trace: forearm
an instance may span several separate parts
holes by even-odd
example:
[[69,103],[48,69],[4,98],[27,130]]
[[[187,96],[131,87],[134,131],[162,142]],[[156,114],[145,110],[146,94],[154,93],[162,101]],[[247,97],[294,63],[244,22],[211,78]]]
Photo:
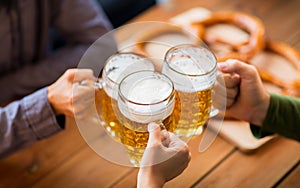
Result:
[[253,132],[256,136],[261,137],[272,133],[276,133],[283,136],[300,141],[300,99],[289,97],[271,94],[270,103],[266,117],[263,123],[261,128],[258,128],[252,125],[251,128]]
[[46,138],[56,133],[61,130],[64,123],[60,126],[57,121],[50,104],[48,102],[47,98],[46,87],[26,97],[19,101],[14,102],[4,108],[0,108],[0,120],[1,124],[0,129],[0,157],[3,157],[41,139]]

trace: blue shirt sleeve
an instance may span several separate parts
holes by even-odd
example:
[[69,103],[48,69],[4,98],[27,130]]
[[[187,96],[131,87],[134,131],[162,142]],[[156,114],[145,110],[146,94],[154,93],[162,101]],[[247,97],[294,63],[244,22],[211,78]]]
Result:
[[19,149],[20,149],[39,140],[46,138],[58,132],[63,129],[58,123],[57,117],[56,117],[52,108],[47,98],[47,88],[43,88],[29,95],[18,101],[16,101],[3,108],[0,108],[0,120],[1,124],[0,129],[0,157],[2,157],[12,153]]

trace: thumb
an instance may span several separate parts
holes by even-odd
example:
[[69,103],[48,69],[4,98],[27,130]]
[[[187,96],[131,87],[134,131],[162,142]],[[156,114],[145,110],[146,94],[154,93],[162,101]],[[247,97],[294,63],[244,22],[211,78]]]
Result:
[[147,147],[150,147],[155,146],[161,144],[161,133],[159,125],[155,123],[149,123],[148,126],[149,137]]

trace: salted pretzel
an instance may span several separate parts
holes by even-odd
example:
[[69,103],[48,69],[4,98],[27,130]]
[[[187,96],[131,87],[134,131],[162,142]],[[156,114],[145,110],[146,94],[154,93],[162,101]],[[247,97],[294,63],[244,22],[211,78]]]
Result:
[[[292,47],[285,43],[282,42],[268,41],[264,52],[267,53],[272,53],[279,56],[289,62],[291,66],[296,72],[296,76],[294,79],[290,80],[284,80],[273,74],[272,74],[265,69],[258,66],[257,65],[257,69],[262,79],[266,81],[274,84],[282,88],[282,94],[289,95],[297,97],[300,97],[300,52],[296,49]],[[279,67],[278,74],[284,74]],[[255,57],[249,62],[254,61]],[[271,64],[272,66],[272,62],[268,62]],[[285,75],[286,77],[290,75]],[[271,58],[270,61],[272,61]]]
[[[228,59],[238,59],[243,61],[247,61],[257,53],[264,49],[265,45],[265,29],[263,24],[261,20],[256,17],[242,12],[234,11],[225,11],[221,12],[215,12],[208,18],[201,21],[192,23],[192,27],[199,27],[198,31],[199,30],[204,30],[201,32],[197,32],[201,35],[198,36],[203,39],[210,47],[216,43],[226,45],[231,47],[230,51],[222,54],[215,52],[217,57],[218,61],[224,61]],[[217,37],[213,37],[207,33],[209,27],[213,26],[219,24],[228,24],[233,25],[239,28],[249,34],[249,40],[241,44],[236,44],[229,41],[223,38]]]

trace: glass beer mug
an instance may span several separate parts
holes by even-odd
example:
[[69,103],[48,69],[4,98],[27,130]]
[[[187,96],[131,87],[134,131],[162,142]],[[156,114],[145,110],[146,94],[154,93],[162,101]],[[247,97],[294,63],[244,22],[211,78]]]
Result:
[[131,53],[117,53],[108,58],[105,65],[103,69],[102,78],[93,85],[100,89],[96,94],[95,101],[97,112],[102,118],[102,124],[107,133],[114,139],[120,142],[122,127],[119,121],[114,112],[114,109],[117,104],[117,93],[116,91],[122,78],[129,74],[136,71],[145,70],[154,70],[154,66],[150,60],[144,57],[137,54]]
[[165,58],[162,69],[162,73],[168,76],[173,81],[176,93],[175,98],[175,106],[173,114],[173,119],[177,127],[174,133],[178,136],[186,138],[202,134],[203,126],[207,121],[212,113],[217,113],[217,109],[213,110],[212,105],[212,89],[216,80],[217,70],[217,61],[213,53],[206,48],[201,46],[189,45],[179,45],[169,49],[165,56]]
[[136,166],[139,166],[143,154],[148,141],[149,134],[148,131],[148,123],[153,122],[164,125],[164,128],[169,131],[173,132],[175,128],[171,118],[174,107],[175,101],[174,89],[172,81],[166,76],[160,73],[153,71],[139,71],[126,76],[120,83],[118,92],[118,109],[119,113],[117,113],[120,120],[124,127],[121,141],[126,147],[129,157],[130,162]]

